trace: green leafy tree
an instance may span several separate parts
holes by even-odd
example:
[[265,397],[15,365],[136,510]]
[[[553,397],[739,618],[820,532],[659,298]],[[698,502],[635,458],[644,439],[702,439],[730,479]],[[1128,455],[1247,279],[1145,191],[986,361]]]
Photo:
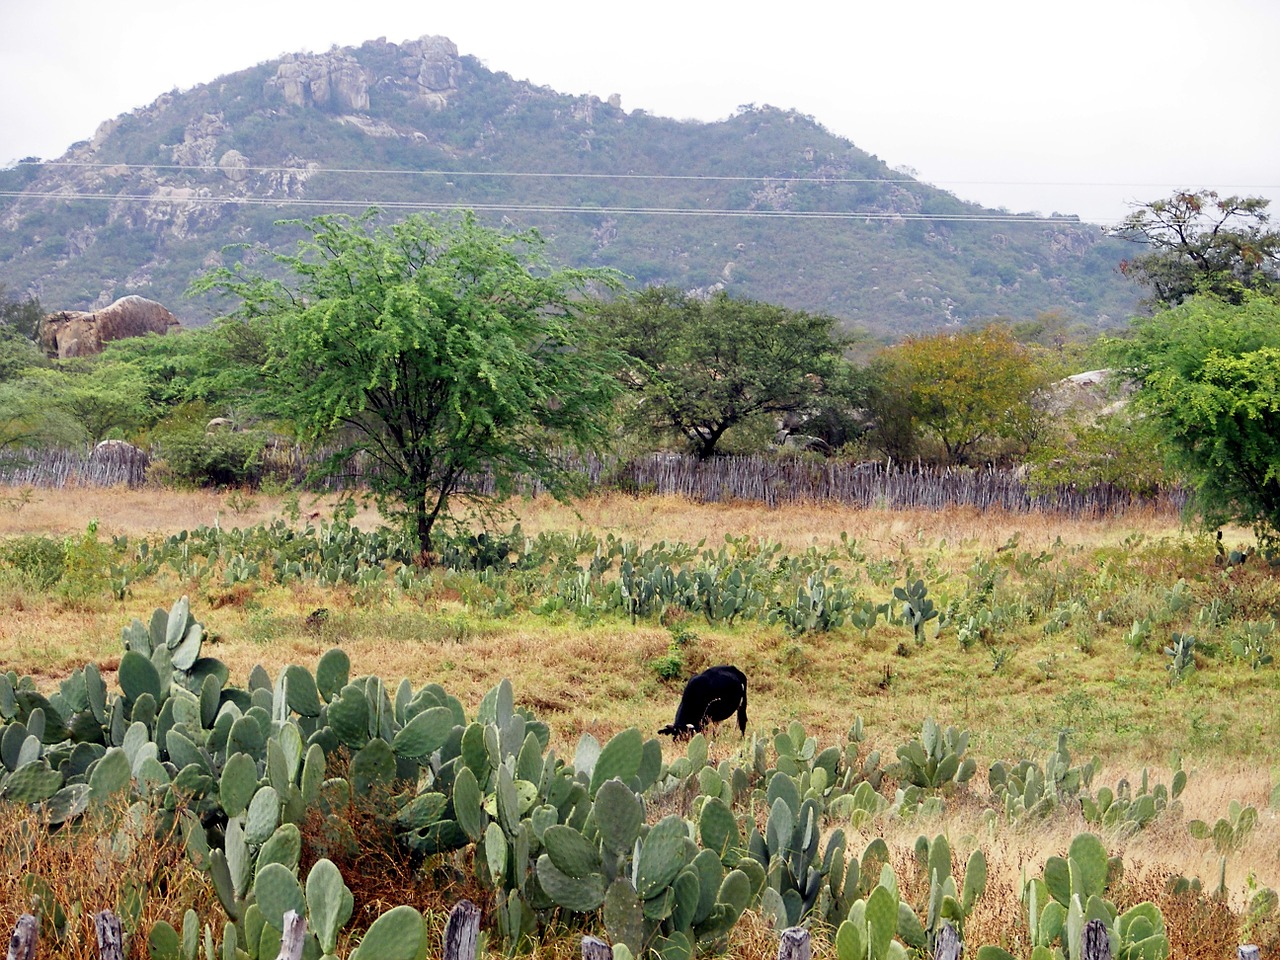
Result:
[[1214,190],[1176,192],[1172,197],[1142,204],[1111,233],[1150,247],[1149,252],[1122,261],[1121,271],[1152,291],[1149,303],[1157,308],[1177,305],[1198,292],[1212,293],[1233,303],[1241,303],[1245,291],[1275,292],[1280,281],[1280,232],[1270,229],[1267,198],[1220,197]]
[[45,358],[35,342],[43,314],[38,299],[33,297],[17,298],[8,293],[4,284],[0,282],[0,382],[12,380],[19,376],[27,369],[44,364]]
[[1008,441],[1025,450],[1044,427],[1044,409],[1036,403],[1038,393],[1053,379],[1033,350],[1017,342],[1005,327],[993,324],[984,329],[911,338],[880,353],[874,364],[880,382],[873,394],[883,405],[872,413],[883,422],[887,417],[894,435],[901,433],[904,414],[917,430],[941,443],[947,463],[968,464],[981,452],[988,452],[988,442]]
[[128,435],[148,425],[154,418],[154,411],[148,400],[147,383],[138,371],[128,365],[102,362],[99,357],[56,368],[31,370],[22,383],[34,401],[51,410],[60,412],[79,429],[78,440],[96,443],[113,435]]
[[840,377],[844,339],[837,335],[835,318],[749,300],[735,300],[720,292],[707,301],[670,288],[650,288],[604,307],[603,320],[621,351],[631,358],[622,379],[639,397],[636,413],[647,427],[672,431],[685,438],[700,460],[712,456],[726,431],[762,416],[819,410]]
[[1135,320],[1132,339],[1111,342],[1111,351],[1122,372],[1140,385],[1132,402],[1155,422],[1175,463],[1194,485],[1197,506],[1208,526],[1238,521],[1253,526],[1261,538],[1274,543],[1280,533],[1280,302],[1256,295],[1248,295],[1238,304],[1203,294],[1153,316]]
[[911,404],[911,383],[905,376],[893,352],[887,349],[872,357],[865,367],[865,408],[870,425],[864,440],[868,450],[892,461],[904,462],[918,458],[920,450],[920,437]]
[[419,216],[379,227],[370,213],[361,218],[321,216],[304,225],[314,234],[295,256],[276,256],[291,278],[282,282],[244,271],[219,270],[198,282],[196,290],[221,290],[240,299],[239,319],[265,351],[259,367],[266,410],[293,422],[306,440],[336,440],[340,447],[325,466],[337,472],[357,453],[367,454],[375,467],[368,481],[383,510],[404,520],[427,561],[435,525],[454,496],[484,498],[481,483],[487,474],[498,497],[507,493],[521,474],[539,478],[554,492],[565,492],[573,480],[554,451],[564,447],[589,448],[609,437],[607,418],[618,389],[608,355],[594,349],[589,287],[614,284],[611,272],[545,269],[537,233],[508,235],[482,226],[469,214],[454,218]]
[[40,324],[43,318],[43,312],[37,297],[20,297],[10,294],[4,284],[0,282],[0,325],[5,331],[4,335],[16,335],[32,342],[37,341]]
[[[201,402],[214,409],[231,403],[233,391],[223,379],[245,374],[244,358],[233,357],[223,330],[214,326],[181,330],[164,335],[152,334],[105,343],[99,362],[106,366],[128,367],[145,385],[147,401],[159,411],[172,409],[188,403]],[[261,359],[260,350],[252,356]]]

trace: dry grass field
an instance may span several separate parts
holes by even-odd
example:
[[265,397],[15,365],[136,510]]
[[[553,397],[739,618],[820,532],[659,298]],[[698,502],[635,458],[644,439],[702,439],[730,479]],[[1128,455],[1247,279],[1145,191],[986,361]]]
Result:
[[[1177,516],[1134,515],[1102,520],[964,510],[898,512],[819,505],[768,510],[752,503],[697,504],[679,499],[608,495],[564,505],[541,499],[513,503],[509,515],[526,533],[587,531],[650,544],[665,540],[719,547],[728,535],[778,543],[789,555],[855,540],[868,565],[880,562],[927,577],[936,596],[963,597],[975,559],[1002,562],[1017,553],[1073,590],[1085,584],[1119,613],[1050,634],[1038,622],[965,651],[952,628],[918,646],[903,625],[880,623],[866,635],[851,627],[793,637],[776,625],[753,621],[724,627],[677,610],[633,624],[621,617],[545,616],[524,609],[491,617],[445,586],[412,594],[299,584],[184,582],[168,574],[134,584],[122,601],[100,592],[39,591],[13,577],[0,577],[0,663],[49,686],[89,659],[109,673],[119,663],[121,627],[186,594],[238,683],[260,662],[273,674],[290,661],[312,667],[325,649],[340,645],[351,657],[353,674],[375,673],[390,681],[439,682],[471,710],[502,677],[511,678],[517,700],[549,723],[557,751],[570,754],[583,732],[602,741],[633,724],[648,734],[673,717],[681,682],[661,679],[653,665],[682,633],[684,675],[716,663],[733,662],[750,676],[750,738],[797,720],[823,745],[842,743],[853,719],[863,717],[870,747],[892,760],[895,746],[917,734],[925,717],[968,729],[979,773],[936,820],[875,821],[849,843],[852,851],[881,834],[905,863],[917,835],[946,832],[959,858],[980,844],[991,862],[992,888],[967,930],[969,944],[1002,943],[1018,956],[1029,949],[1007,937],[1022,878],[1087,826],[1078,813],[1060,814],[1032,827],[993,825],[983,812],[991,800],[985,774],[992,761],[1025,757],[1043,762],[1065,728],[1075,763],[1097,754],[1103,763],[1094,785],[1138,779],[1146,766],[1155,780],[1168,784],[1174,751],[1191,774],[1180,817],[1164,816],[1146,831],[1108,840],[1110,852],[1123,854],[1135,898],[1155,897],[1165,910],[1175,956],[1226,956],[1240,930],[1236,920],[1207,913],[1178,919],[1176,902],[1159,899],[1167,875],[1184,874],[1217,885],[1218,856],[1185,829],[1192,817],[1214,822],[1234,799],[1259,808],[1259,825],[1227,862],[1228,902],[1238,908],[1260,886],[1280,887],[1280,824],[1268,803],[1280,759],[1280,701],[1274,664],[1254,670],[1231,657],[1225,626],[1202,628],[1196,613],[1225,595],[1253,620],[1280,612],[1276,573],[1247,567],[1230,576],[1215,565],[1212,541],[1183,529]],[[280,497],[206,492],[71,489],[35,491],[24,504],[9,490],[10,509],[0,509],[0,539],[30,536],[79,539],[95,520],[99,539],[157,537],[204,525],[248,527],[286,514]],[[1141,651],[1123,642],[1128,623],[1163,603],[1171,590],[1192,598],[1171,627],[1214,637],[1190,679],[1170,685],[1160,635]],[[735,935],[735,956],[764,957],[775,949],[757,920],[749,918]],[[746,749],[728,724],[711,746],[717,760]],[[301,497],[302,520],[330,516],[332,502]],[[573,945],[547,945],[538,956],[569,956]],[[378,517],[366,509],[353,522],[371,529]],[[1245,543],[1245,531],[1227,531],[1224,543]],[[319,624],[308,614],[322,607],[329,613]],[[1027,590],[1049,581],[1026,575]]]

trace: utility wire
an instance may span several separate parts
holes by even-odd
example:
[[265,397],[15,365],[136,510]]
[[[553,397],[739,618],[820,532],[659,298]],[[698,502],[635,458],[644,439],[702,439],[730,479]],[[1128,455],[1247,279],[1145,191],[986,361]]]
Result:
[[994,213],[968,215],[960,214],[890,213],[871,211],[805,211],[678,208],[499,203],[478,203],[403,200],[240,197],[223,196],[189,197],[137,194],[0,191],[0,197],[60,200],[79,200],[182,205],[228,205],[294,207],[343,207],[438,211],[454,210],[460,207],[487,212],[635,215],[686,217],[726,217],[809,220],[915,221],[959,223],[1061,224],[1084,225],[1089,222],[1074,216],[1051,217]]
[[[747,175],[609,173],[540,171],[491,171],[434,169],[412,170],[389,168],[365,168],[278,166],[247,166],[227,168],[212,164],[147,164],[52,160],[48,161],[18,161],[16,166],[63,167],[98,169],[110,168],[195,171],[220,173],[232,170],[259,173],[297,172],[370,175],[522,178],[737,182],[782,181],[799,183],[890,184],[916,184],[922,186],[933,186],[937,183],[965,185],[1047,187],[1149,188],[1168,187],[1171,181],[1137,183],[1133,182],[1002,180],[948,180],[928,181],[917,178],[867,178],[812,176],[808,177],[781,174]],[[1217,184],[1216,189],[1246,190],[1263,189],[1280,189],[1280,184]]]

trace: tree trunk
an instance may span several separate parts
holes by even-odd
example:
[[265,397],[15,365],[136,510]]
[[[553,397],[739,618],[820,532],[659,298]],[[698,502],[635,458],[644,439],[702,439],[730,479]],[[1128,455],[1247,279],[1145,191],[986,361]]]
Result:
[[412,511],[415,533],[418,549],[418,565],[424,567],[432,566],[433,561],[431,549],[432,542],[431,537],[434,517],[427,506],[427,499],[428,490],[424,487],[413,491],[411,495]]
[[709,436],[699,432],[697,436],[695,454],[699,461],[706,461],[715,455],[718,442],[723,435],[725,428],[712,430]]

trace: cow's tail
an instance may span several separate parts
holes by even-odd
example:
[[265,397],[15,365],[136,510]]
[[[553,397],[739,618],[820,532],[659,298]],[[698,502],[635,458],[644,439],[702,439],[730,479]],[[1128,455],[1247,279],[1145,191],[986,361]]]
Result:
[[737,712],[737,717],[741,735],[745,736],[745,731],[747,723],[747,694],[745,682],[742,687],[741,696]]

